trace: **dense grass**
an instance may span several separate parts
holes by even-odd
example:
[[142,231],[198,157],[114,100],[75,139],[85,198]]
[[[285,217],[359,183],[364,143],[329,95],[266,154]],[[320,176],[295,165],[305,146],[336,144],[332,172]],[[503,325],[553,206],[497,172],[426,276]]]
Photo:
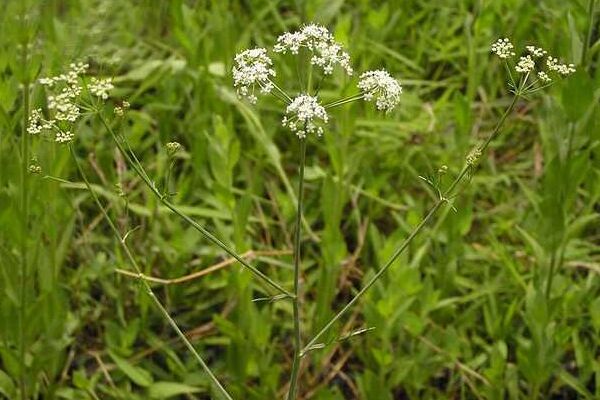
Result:
[[[323,341],[331,344],[307,357],[300,383],[301,399],[549,399],[600,398],[600,186],[598,30],[587,0],[402,1],[152,0],[8,0],[0,3],[0,396],[15,400],[24,386],[29,399],[81,399],[212,398],[206,375],[153,305],[138,281],[115,270],[131,270],[126,257],[92,200],[66,147],[22,135],[24,112],[44,97],[36,78],[61,72],[71,60],[89,61],[93,73],[115,76],[115,99],[126,99],[133,105],[123,124],[128,140],[155,181],[163,183],[170,165],[164,144],[178,140],[184,147],[169,178],[173,202],[241,253],[254,250],[254,264],[286,288],[292,289],[292,250],[299,141],[280,125],[280,104],[268,97],[253,107],[235,98],[230,73],[234,53],[253,45],[270,46],[279,34],[311,20],[328,26],[347,47],[358,70],[385,67],[401,80],[405,89],[400,108],[385,117],[363,102],[336,109],[324,138],[308,142],[305,190],[306,231],[303,239],[302,316],[306,342],[381,266],[437,199],[420,176],[431,176],[444,164],[455,177],[473,145],[488,134],[510,101],[504,69],[489,53],[489,44],[505,35],[521,46],[534,42],[578,66],[576,75],[519,104],[463,193],[419,234],[389,272]],[[284,397],[292,360],[292,307],[288,301],[252,302],[271,293],[247,271],[232,263],[201,276],[173,284],[152,283],[152,288],[235,399],[274,399]],[[167,279],[188,276],[229,258],[169,212],[127,166],[97,117],[82,120],[74,150],[121,233],[134,229],[126,240],[146,275]],[[336,75],[321,94],[328,101],[353,93],[356,80]],[[279,70],[285,88],[297,91],[298,79],[292,66]],[[375,328],[348,340],[335,340],[339,335],[363,328]],[[43,170],[38,174],[24,173],[34,157]],[[30,101],[22,89],[32,82]]]

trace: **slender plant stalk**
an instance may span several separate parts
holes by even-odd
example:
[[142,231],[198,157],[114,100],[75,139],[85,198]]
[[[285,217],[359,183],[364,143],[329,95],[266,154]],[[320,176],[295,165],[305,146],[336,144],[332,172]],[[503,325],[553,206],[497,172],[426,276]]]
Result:
[[[342,316],[350,309],[389,268],[406,249],[412,241],[417,235],[423,229],[445,202],[453,195],[456,188],[468,174],[473,166],[466,164],[460,173],[431,208],[424,218],[414,229],[410,234],[397,249],[392,256],[365,285],[335,316],[331,318],[317,334],[308,342],[301,352],[301,356],[303,356],[314,347],[317,342],[334,324]],[[492,140],[496,138],[508,116],[513,110],[520,95],[518,90],[512,100],[492,132],[485,141],[478,149],[483,154]]]
[[159,200],[164,205],[213,243],[237,260],[241,265],[249,270],[271,287],[280,293],[292,298],[295,296],[255,267],[251,265],[232,249],[189,216],[168,200],[166,196],[158,190],[143,168],[133,152],[124,148],[123,144],[115,132],[110,126],[104,117],[100,114],[100,119],[113,138],[119,150],[127,160],[130,165],[147,186]]
[[581,59],[581,64],[585,69],[585,64],[587,60],[588,51],[591,46],[592,34],[593,32],[594,22],[595,0],[589,0],[588,5],[588,11],[589,19],[587,32],[585,42],[582,50]]
[[294,355],[290,380],[290,384],[287,399],[292,400],[296,398],[301,356],[301,332],[300,309],[300,277],[301,255],[301,224],[303,209],[304,176],[306,152],[306,139],[300,139],[300,156],[299,179],[298,196],[294,240],[294,298],[292,299],[293,305],[294,333]]
[[359,94],[352,95],[348,97],[341,99],[325,105],[324,108],[327,109],[339,106],[355,101],[359,100],[365,97],[363,93],[359,93]]
[[[21,174],[21,226],[22,230],[21,235],[21,262],[19,286],[20,295],[18,319],[19,333],[19,355],[20,373],[19,377],[20,395],[23,400],[27,399],[27,394],[26,375],[27,371],[25,359],[27,344],[25,324],[26,314],[26,299],[28,268],[28,248],[29,226],[29,187],[28,164],[30,156],[29,145],[29,135],[27,131],[27,127],[29,118],[30,96],[30,86],[28,70],[28,37],[27,26],[22,26],[25,31],[23,40],[21,44],[22,48],[21,67],[24,75],[23,84],[23,117],[21,133],[21,155],[22,159]],[[26,10],[23,8],[22,13],[23,25],[24,23]]]
[[226,400],[233,400],[227,391],[221,384],[205,362],[168,312],[156,296],[143,274],[139,265],[128,246],[125,240],[110,217],[94,191],[81,166],[75,153],[72,145],[69,145],[69,149],[80,175],[84,181],[86,187],[103,216],[117,239],[138,276],[146,292],[155,304],[165,318],[189,350],[192,353],[215,387]]

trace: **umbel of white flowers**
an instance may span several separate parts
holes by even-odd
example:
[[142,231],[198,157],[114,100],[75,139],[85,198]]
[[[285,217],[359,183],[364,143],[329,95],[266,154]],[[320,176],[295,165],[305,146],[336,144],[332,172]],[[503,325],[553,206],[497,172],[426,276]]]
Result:
[[[524,48],[528,54],[521,56],[514,66],[514,70],[520,74],[525,74],[525,81],[532,73],[536,72],[538,80],[533,82],[534,85],[539,81],[542,85],[546,85],[552,82],[551,74],[554,73],[560,76],[568,76],[576,71],[574,64],[562,64],[555,58],[549,56],[547,51],[541,48],[529,45]],[[508,38],[501,38],[491,45],[491,51],[500,58],[508,62],[515,54],[513,51],[514,47]],[[547,56],[545,63],[540,60]]]
[[[389,112],[398,105],[402,91],[400,83],[384,70],[367,71],[360,75],[358,84],[359,94],[323,106],[317,96],[312,96],[308,93],[299,93],[293,99],[273,82],[277,72],[273,69],[273,63],[266,48],[255,48],[240,52],[234,57],[233,80],[238,96],[247,98],[252,104],[257,101],[257,93],[265,94],[274,92],[286,98],[287,107],[282,122],[283,126],[288,128],[302,140],[309,134],[323,135],[323,127],[329,120],[326,109],[353,101],[363,99],[368,102],[374,102],[378,110]],[[353,75],[353,70],[349,55],[325,27],[314,24],[308,24],[293,32],[287,32],[279,36],[272,50],[276,53],[297,55],[302,49],[307,52],[311,65],[321,70],[323,77],[331,75],[337,66],[348,75]]]
[[[45,118],[42,108],[33,109],[30,114],[28,123],[27,132],[33,136],[47,131],[54,134],[54,141],[58,143],[70,143],[74,138],[71,127],[80,118],[81,111],[78,101],[83,89],[82,79],[90,66],[86,63],[72,63],[67,73],[52,77],[39,79],[39,83],[44,86],[49,93],[47,97],[47,105],[49,118]],[[93,77],[86,87],[90,94],[104,101],[109,97],[109,91],[113,89],[111,78],[101,79]]]

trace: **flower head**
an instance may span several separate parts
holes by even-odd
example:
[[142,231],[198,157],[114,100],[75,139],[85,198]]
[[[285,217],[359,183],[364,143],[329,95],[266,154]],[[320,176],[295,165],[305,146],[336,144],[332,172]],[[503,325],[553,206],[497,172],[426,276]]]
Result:
[[[71,131],[73,125],[80,116],[79,98],[83,90],[82,77],[90,67],[87,63],[70,63],[68,72],[56,76],[39,79],[39,83],[45,87],[48,93],[47,104],[49,118],[45,119],[41,109],[32,110],[29,120],[27,131],[31,134],[38,134],[44,131],[53,131],[55,143],[69,143],[74,139],[74,135]],[[90,94],[97,96],[103,100],[108,99],[108,93],[113,87],[111,79],[104,79],[92,78],[88,87]]]
[[563,64],[559,63],[558,59],[553,57],[549,56],[546,61],[547,66],[550,71],[554,71],[560,74],[560,75],[567,76],[576,71],[574,64]]
[[42,110],[39,108],[32,110],[29,116],[28,123],[27,132],[32,135],[35,135],[41,133],[43,128],[42,124],[43,120]]
[[88,87],[91,94],[98,97],[103,100],[108,99],[109,95],[109,91],[113,89],[114,87],[112,83],[112,79],[110,78],[99,79],[95,77],[92,77]]
[[493,43],[491,47],[491,51],[496,54],[499,58],[504,59],[510,58],[516,54],[513,51],[514,47],[512,43],[511,43],[507,37],[502,39],[498,39],[495,43]]
[[72,142],[74,138],[74,134],[72,132],[59,130],[56,134],[55,137],[55,142],[62,144],[66,144]]
[[118,105],[114,107],[114,112],[116,116],[122,117],[124,116],[126,111],[130,108],[130,103],[126,101],[122,101],[121,105]]
[[286,114],[282,121],[282,126],[287,127],[301,139],[304,139],[308,134],[315,133],[319,136],[323,134],[323,127],[319,124],[328,122],[328,116],[324,107],[320,105],[317,98],[306,94],[302,94],[293,99],[286,109]]
[[366,101],[371,101],[375,100],[377,109],[389,112],[399,103],[402,91],[402,87],[399,82],[395,79],[385,70],[376,70],[372,71],[367,71],[360,76],[360,80],[357,87],[364,93],[364,97]]
[[311,64],[322,68],[325,75],[332,74],[334,66],[339,65],[345,70],[348,75],[352,75],[353,71],[350,60],[349,54],[345,52],[340,44],[336,42],[333,36],[325,27],[314,24],[310,24],[302,27],[299,31],[291,32],[286,32],[278,37],[277,43],[274,47],[274,51],[283,54],[289,52],[293,54],[298,54],[300,48],[305,48],[312,53]]
[[543,71],[540,71],[537,73],[539,80],[545,83],[548,83],[552,81],[552,80],[548,75],[547,73]]
[[515,68],[516,71],[520,73],[527,73],[532,71],[535,67],[535,61],[529,56],[531,55],[521,56]]
[[545,56],[547,53],[547,51],[541,48],[530,45],[531,46],[526,46],[526,49],[533,57],[538,58]]
[[234,86],[237,88],[237,92],[239,96],[247,97],[251,103],[255,103],[257,99],[254,93],[256,85],[259,85],[261,93],[268,93],[273,89],[273,85],[269,77],[276,76],[275,72],[272,68],[272,60],[268,57],[266,48],[255,48],[241,52],[235,56],[235,64],[233,71]]
[[168,142],[166,145],[167,152],[169,156],[169,157],[173,157],[176,154],[182,149],[182,145],[178,142]]

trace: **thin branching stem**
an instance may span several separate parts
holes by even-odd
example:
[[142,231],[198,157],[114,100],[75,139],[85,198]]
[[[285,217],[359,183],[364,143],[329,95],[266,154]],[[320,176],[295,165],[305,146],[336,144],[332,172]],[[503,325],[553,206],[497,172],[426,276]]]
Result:
[[[471,165],[466,164],[455,179],[431,208],[423,219],[413,230],[410,234],[396,250],[391,257],[364,286],[354,296],[338,313],[327,322],[324,326],[303,348],[301,356],[303,356],[314,347],[318,340],[362,297],[381,277],[406,249],[412,241],[417,235],[427,224],[441,207],[453,195],[457,187],[468,174],[471,169]],[[493,139],[497,137],[508,116],[513,110],[519,97],[519,92],[517,92],[492,132],[483,144],[479,147],[479,151],[483,154]]]
[[301,255],[301,225],[303,209],[304,176],[306,152],[306,139],[300,139],[300,155],[299,178],[297,209],[295,226],[294,241],[294,289],[293,308],[294,330],[294,356],[287,399],[292,400],[296,398],[301,356],[301,332],[300,309],[300,277]]
[[211,381],[214,386],[223,397],[228,400],[233,400],[233,399],[219,381],[185,335],[154,293],[151,287],[145,278],[137,261],[126,243],[125,239],[121,234],[97,196],[92,187],[75,153],[73,146],[69,144],[69,149],[76,165],[79,173],[84,182],[87,189],[112,231],[114,235],[119,242],[127,258],[137,274],[144,289],[161,313],[196,359]]
[[333,102],[325,105],[324,108],[327,109],[333,108],[339,106],[355,101],[359,100],[363,98],[364,98],[364,93],[359,93],[361,94],[356,94]]
[[274,289],[279,292],[292,298],[295,296],[255,267],[251,265],[236,252],[219,239],[172,203],[167,198],[156,186],[145,171],[143,167],[131,149],[126,149],[122,142],[128,143],[126,140],[121,140],[104,117],[100,113],[100,118],[103,124],[114,140],[119,150],[127,160],[134,170],[147,186],[159,200],[159,201],[214,244],[236,259],[239,263]]
[[284,97],[287,102],[287,104],[290,104],[292,101],[291,97],[273,81],[269,79],[269,82],[272,84],[276,91],[280,93]]

